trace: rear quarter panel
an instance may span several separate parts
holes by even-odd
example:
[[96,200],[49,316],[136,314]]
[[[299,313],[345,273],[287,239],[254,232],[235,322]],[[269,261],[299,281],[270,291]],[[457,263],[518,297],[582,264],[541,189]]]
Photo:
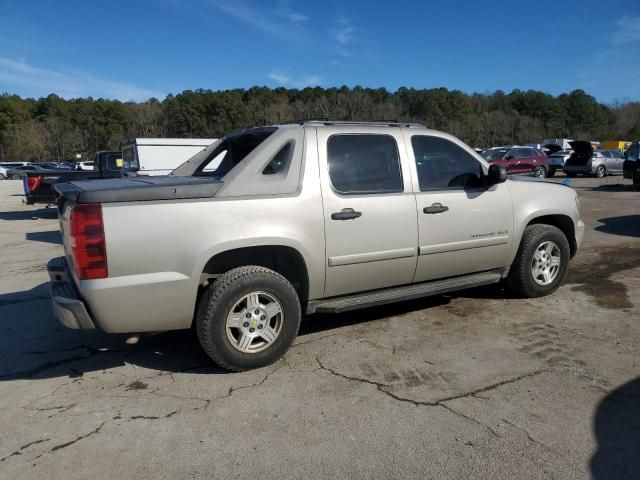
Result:
[[324,286],[324,263],[325,257],[323,216],[317,165],[317,149],[314,136],[308,135],[306,141],[313,141],[312,148],[308,148],[301,190],[294,195],[222,198],[174,201],[115,203],[103,205],[103,219],[105,225],[109,278],[79,282],[82,294],[89,303],[92,313],[102,328],[110,332],[137,332],[188,328],[192,322],[200,276],[209,259],[223,251],[247,246],[280,245],[294,247],[303,256],[309,275],[309,298],[321,297]]

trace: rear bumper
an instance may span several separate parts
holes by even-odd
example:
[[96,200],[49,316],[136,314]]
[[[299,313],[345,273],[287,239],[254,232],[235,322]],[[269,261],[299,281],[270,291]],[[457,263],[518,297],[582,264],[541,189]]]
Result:
[[71,329],[95,329],[95,324],[88,311],[84,303],[77,292],[69,273],[65,257],[57,257],[48,262],[47,267],[51,283],[50,291],[54,316],[64,326]]

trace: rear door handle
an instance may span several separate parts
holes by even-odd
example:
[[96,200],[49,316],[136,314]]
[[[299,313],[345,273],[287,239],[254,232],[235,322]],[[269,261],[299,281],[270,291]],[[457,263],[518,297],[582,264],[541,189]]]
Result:
[[434,214],[441,213],[445,212],[449,210],[449,206],[445,206],[440,203],[435,203],[428,207],[424,207],[423,212],[423,213],[428,214]]
[[334,220],[349,220],[357,218],[363,214],[361,212],[355,211],[351,208],[343,208],[340,212],[336,212],[331,214],[331,218]]

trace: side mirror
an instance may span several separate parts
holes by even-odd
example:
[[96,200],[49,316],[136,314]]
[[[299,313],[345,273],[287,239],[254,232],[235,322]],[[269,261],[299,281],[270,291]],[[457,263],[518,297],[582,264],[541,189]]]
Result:
[[489,167],[487,177],[487,188],[497,184],[505,182],[507,178],[506,168],[502,165],[495,164],[491,164]]

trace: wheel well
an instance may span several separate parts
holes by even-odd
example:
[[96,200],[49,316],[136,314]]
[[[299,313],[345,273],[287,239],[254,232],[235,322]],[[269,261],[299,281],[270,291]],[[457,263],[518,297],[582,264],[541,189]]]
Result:
[[271,269],[286,278],[293,285],[302,303],[308,299],[309,280],[305,262],[301,254],[293,248],[285,246],[270,245],[268,246],[259,246],[234,249],[219,253],[210,259],[205,266],[202,273],[206,275],[217,276],[237,267],[251,265],[256,265]]
[[573,257],[577,251],[577,247],[575,237],[575,230],[573,221],[569,216],[557,214],[559,215],[549,215],[538,217],[530,221],[527,226],[537,224],[545,224],[554,226],[562,231],[567,239],[570,247],[571,256]]

